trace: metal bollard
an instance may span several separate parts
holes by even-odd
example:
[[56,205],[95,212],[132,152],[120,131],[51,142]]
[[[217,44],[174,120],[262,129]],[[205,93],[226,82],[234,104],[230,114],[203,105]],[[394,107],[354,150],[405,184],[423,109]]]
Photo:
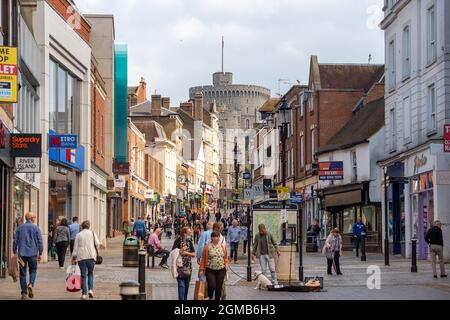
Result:
[[361,240],[361,261],[363,262],[367,261],[366,256],[366,236],[364,235],[362,235]]
[[146,300],[146,293],[145,272],[145,266],[146,250],[140,248],[139,253],[139,269],[138,273],[139,283],[139,300]]
[[416,273],[418,272],[417,263],[417,239],[412,239],[412,262],[411,271],[412,273]]
[[130,281],[130,282],[121,283],[120,286],[120,294],[122,298],[122,300],[138,300],[139,294],[139,283],[138,283],[134,281]]

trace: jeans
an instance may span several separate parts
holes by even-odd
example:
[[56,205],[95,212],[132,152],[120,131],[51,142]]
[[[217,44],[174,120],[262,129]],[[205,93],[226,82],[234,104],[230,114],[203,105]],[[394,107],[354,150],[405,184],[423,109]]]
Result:
[[62,242],[60,242],[56,243],[56,246],[58,258],[58,262],[60,267],[64,267],[65,257],[67,252],[68,242],[66,241]]
[[230,245],[230,260],[233,259],[233,255],[234,257],[234,261],[237,262],[238,256],[238,250],[239,242],[231,242]]
[[27,275],[26,277],[27,269],[27,265],[29,268],[29,276],[30,280],[29,283],[33,288],[36,279],[37,271],[37,257],[20,257],[24,263],[24,267],[20,266],[20,279],[21,293],[26,295],[27,291]]
[[441,275],[445,275],[446,274],[445,269],[444,259],[443,250],[443,246],[437,245],[432,245],[430,246],[431,254],[431,258],[433,273],[436,277],[437,275],[437,270],[436,266],[437,262],[436,263],[436,258],[439,258],[440,268]]
[[74,244],[75,240],[70,240],[70,254],[72,255],[74,247]]
[[354,243],[356,251],[356,256],[359,257],[359,252],[361,240],[361,236],[356,236],[358,237],[354,237]]
[[155,256],[161,258],[161,261],[159,265],[162,266],[167,264],[168,257],[170,256],[170,252],[168,250],[162,249],[155,253]]
[[245,256],[247,250],[248,240],[243,240],[243,244],[244,248],[243,246],[243,252]]
[[194,232],[194,244],[198,244],[199,238],[200,236],[200,232]]
[[[85,295],[88,293],[88,290],[93,290],[94,284],[94,276],[93,274],[95,265],[95,261],[94,259],[90,259],[88,260],[82,260],[78,262],[79,267],[80,267],[82,283],[82,294]],[[87,282],[89,283],[86,283],[86,276],[87,278]]]
[[208,298],[210,299],[215,298],[215,300],[221,300],[222,294],[222,290],[226,274],[226,269],[224,268],[220,270],[214,270],[207,268],[205,273],[207,280],[207,284]]
[[264,276],[267,272],[267,268],[269,269],[271,274],[272,280],[272,284],[274,285],[278,285],[278,282],[276,272],[275,259],[270,257],[269,255],[261,255],[260,259],[260,263],[263,275],[264,273]]
[[189,284],[190,286],[191,277],[187,277],[189,278],[177,278],[178,286],[178,297],[180,301],[186,301],[188,298]]

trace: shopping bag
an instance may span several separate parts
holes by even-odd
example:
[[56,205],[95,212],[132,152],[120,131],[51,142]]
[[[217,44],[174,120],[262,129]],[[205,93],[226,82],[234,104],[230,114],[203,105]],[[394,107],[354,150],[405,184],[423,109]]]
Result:
[[72,265],[67,268],[66,275],[67,273],[66,282],[66,290],[69,292],[77,292],[81,290],[82,282],[81,277],[81,273],[80,268],[76,265]]
[[57,248],[53,246],[50,251],[50,255],[52,259],[52,260],[56,260],[57,253],[56,249]]
[[206,283],[207,282],[198,280],[195,285],[194,300],[205,300],[205,293]]

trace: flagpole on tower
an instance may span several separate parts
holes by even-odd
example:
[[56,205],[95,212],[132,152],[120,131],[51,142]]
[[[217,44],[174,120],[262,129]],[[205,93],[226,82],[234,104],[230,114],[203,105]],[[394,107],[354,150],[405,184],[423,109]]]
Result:
[[224,36],[222,36],[222,73],[224,73]]

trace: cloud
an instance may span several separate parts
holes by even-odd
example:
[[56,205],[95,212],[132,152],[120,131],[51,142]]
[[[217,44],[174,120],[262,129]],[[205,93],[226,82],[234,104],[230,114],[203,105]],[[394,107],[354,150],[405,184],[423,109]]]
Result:
[[[141,75],[146,78],[152,94],[156,90],[163,95],[171,97],[174,104],[187,100],[189,87],[211,83],[211,74],[221,69],[221,36],[225,35],[225,69],[234,73],[234,82],[239,83],[263,85],[271,89],[274,95],[278,90],[278,78],[290,79],[293,84],[298,80],[305,84],[308,79],[310,54],[317,54],[321,62],[367,62],[368,55],[372,53],[374,63],[384,63],[384,43],[383,32],[375,27],[384,0],[176,0],[76,0],[77,6],[85,13],[109,13],[115,16],[116,42],[127,43],[129,47],[129,85],[137,84]],[[285,92],[288,85],[281,87]]]

